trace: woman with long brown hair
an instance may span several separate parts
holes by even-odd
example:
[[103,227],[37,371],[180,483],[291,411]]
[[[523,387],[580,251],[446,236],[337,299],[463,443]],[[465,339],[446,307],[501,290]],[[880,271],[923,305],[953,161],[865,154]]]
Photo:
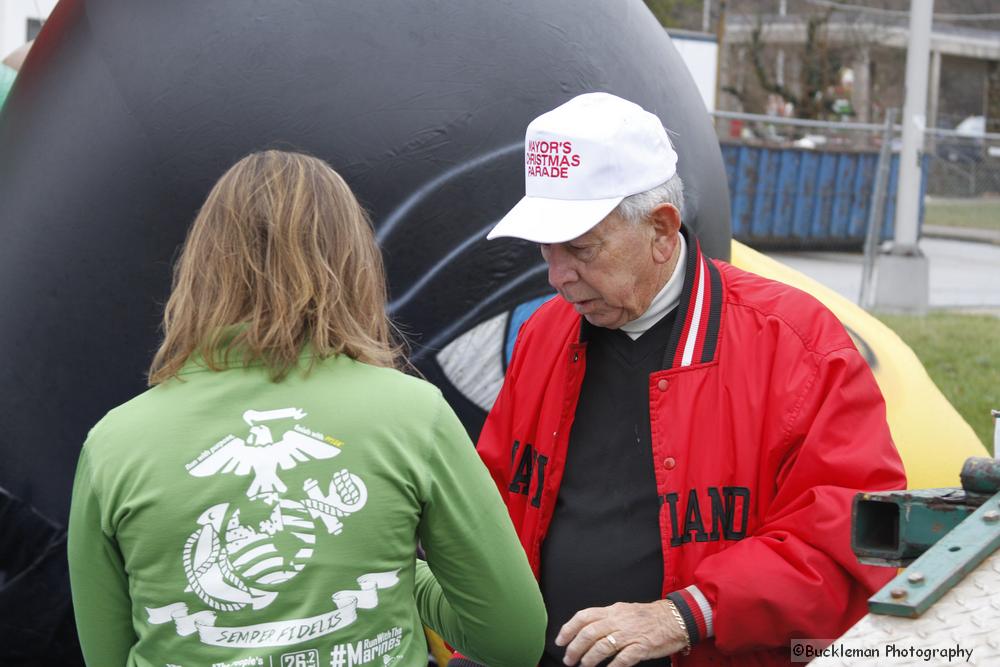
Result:
[[[323,161],[297,153],[265,150],[240,160],[217,182],[193,224],[178,261],[163,323],[164,338],[149,371],[150,390],[112,411],[93,428],[82,450],[74,488],[69,535],[70,574],[81,645],[90,666],[132,665],[397,666],[427,664],[421,620],[466,654],[491,667],[534,665],[541,650],[546,619],[537,586],[497,492],[462,427],[435,387],[397,370],[403,361],[385,310],[385,274],[369,220],[344,180]],[[427,553],[426,564],[414,558],[418,539]]]

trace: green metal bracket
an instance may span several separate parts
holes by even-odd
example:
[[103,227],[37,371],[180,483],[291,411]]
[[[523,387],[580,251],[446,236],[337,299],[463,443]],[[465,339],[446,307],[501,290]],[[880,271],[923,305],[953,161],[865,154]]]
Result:
[[869,611],[876,613],[915,618],[924,612],[1000,546],[1000,493],[996,493],[956,527],[949,532],[869,600]]
[[946,488],[857,494],[852,505],[852,548],[860,562],[873,565],[902,567],[908,565],[971,515],[989,496],[967,493],[961,489]]
[[932,489],[857,494],[852,505],[852,547],[860,562],[888,566],[909,566],[869,600],[870,612],[914,618],[920,615],[1000,546],[1000,459],[972,457],[966,460],[961,473],[962,488]]
[[1000,490],[1000,459],[972,457],[965,461],[960,476],[963,489],[949,488],[895,491],[857,494],[852,505],[852,526],[851,545],[860,562],[875,565],[900,567],[907,566],[970,516],[991,496]]

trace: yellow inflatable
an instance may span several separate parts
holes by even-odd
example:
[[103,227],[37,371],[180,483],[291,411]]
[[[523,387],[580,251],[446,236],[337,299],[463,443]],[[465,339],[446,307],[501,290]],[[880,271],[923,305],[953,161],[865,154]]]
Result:
[[732,265],[793,286],[811,294],[833,311],[849,331],[871,366],[886,400],[888,421],[893,438],[902,457],[910,489],[960,486],[959,474],[966,457],[989,455],[971,428],[940,392],[910,348],[890,329],[863,309],[826,286],[734,240],[732,244]]
[[429,651],[439,666],[447,666],[450,661],[451,651],[449,651],[442,638],[431,629],[425,626],[424,629],[425,635],[428,645]]

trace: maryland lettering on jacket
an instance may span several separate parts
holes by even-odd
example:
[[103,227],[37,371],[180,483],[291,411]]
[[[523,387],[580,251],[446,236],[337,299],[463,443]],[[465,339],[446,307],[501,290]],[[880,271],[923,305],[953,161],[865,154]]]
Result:
[[[705,493],[710,503],[710,513],[703,519],[698,490],[692,488],[686,495],[686,504],[678,510],[679,494],[672,492],[659,496],[661,504],[668,504],[671,529],[670,547],[677,547],[693,540],[699,542],[741,539],[745,536],[750,507],[750,489],[743,487],[727,487],[708,487]],[[523,445],[517,439],[511,445],[511,481],[507,488],[510,493],[529,495],[529,490],[534,489],[530,502],[531,506],[539,508],[548,457],[539,454],[529,442]]]
[[[868,366],[837,319],[814,298],[798,290],[703,256],[696,241],[684,230],[689,246],[684,288],[660,370],[649,375],[649,413],[663,555],[663,594],[676,602],[697,645],[689,656],[674,656],[675,665],[787,665],[791,637],[837,637],[866,612],[866,598],[892,577],[892,570],[860,565],[850,549],[850,503],[856,492],[905,488],[905,475],[886,423],[884,402]],[[586,365],[587,340],[581,340],[581,317],[559,296],[544,304],[521,328],[502,389],[482,431],[477,447],[499,490],[537,577],[541,550],[558,495],[574,416]]]

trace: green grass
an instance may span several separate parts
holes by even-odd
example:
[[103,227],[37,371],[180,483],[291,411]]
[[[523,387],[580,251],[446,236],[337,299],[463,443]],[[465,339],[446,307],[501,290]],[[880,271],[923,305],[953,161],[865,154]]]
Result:
[[979,199],[952,199],[927,201],[925,213],[924,224],[954,227],[976,228],[1000,231],[1000,199]]
[[971,426],[987,448],[993,452],[993,424],[990,409],[1000,409],[1000,316],[935,312],[924,317],[878,314],[879,318],[899,335],[914,351],[939,389]]

